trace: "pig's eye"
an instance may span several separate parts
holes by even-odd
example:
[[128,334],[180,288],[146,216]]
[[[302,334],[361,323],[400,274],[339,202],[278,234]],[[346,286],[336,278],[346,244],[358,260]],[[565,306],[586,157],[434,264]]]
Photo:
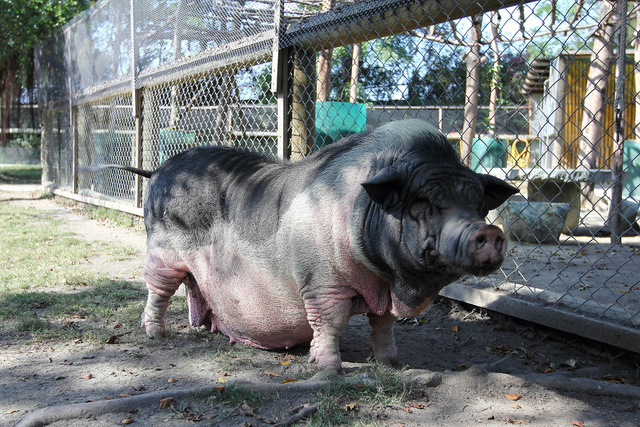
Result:
[[431,205],[427,199],[423,198],[416,198],[411,204],[409,209],[409,213],[413,219],[419,220],[424,217],[430,208]]

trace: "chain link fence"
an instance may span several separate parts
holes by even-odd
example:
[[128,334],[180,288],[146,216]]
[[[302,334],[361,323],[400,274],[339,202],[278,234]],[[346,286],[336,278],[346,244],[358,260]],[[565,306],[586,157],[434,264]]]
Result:
[[640,352],[640,236],[636,218],[640,196],[640,144],[635,71],[640,60],[636,28],[640,23],[636,10],[626,10],[626,2],[596,1],[560,2],[493,0],[451,2],[384,0],[366,1],[186,0],[135,2],[128,0],[103,0],[65,26],[63,30],[37,49],[38,92],[42,123],[43,179],[51,183],[59,194],[140,214],[145,182],[123,171],[107,170],[91,175],[81,173],[81,166],[113,162],[152,170],[173,155],[198,145],[219,144],[254,150],[271,157],[298,160],[344,136],[364,132],[384,122],[412,117],[425,120],[442,130],[470,168],[506,179],[522,191],[489,216],[507,232],[511,241],[510,253],[501,270],[486,278],[469,277],[444,289],[443,295]]
[[40,133],[38,115],[38,106],[31,104],[25,104],[12,109],[10,113],[5,110],[6,106],[0,106],[0,114],[3,118],[7,114],[7,128],[3,130],[0,136],[0,165],[17,164],[36,165],[40,163]]

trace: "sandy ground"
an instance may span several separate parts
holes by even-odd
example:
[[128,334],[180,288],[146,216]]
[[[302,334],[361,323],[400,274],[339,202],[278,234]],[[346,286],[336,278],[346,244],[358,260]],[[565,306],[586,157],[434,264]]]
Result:
[[[318,404],[317,389],[323,381],[299,379],[314,375],[316,369],[307,363],[308,348],[297,348],[287,353],[257,350],[243,345],[230,345],[224,336],[189,327],[183,309],[171,310],[167,320],[168,338],[149,341],[139,329],[119,335],[116,343],[99,345],[80,342],[28,343],[17,337],[0,336],[0,426],[22,425],[97,426],[122,424],[179,426],[194,423],[198,425],[265,426],[290,418],[303,404]],[[411,387],[403,401],[373,404],[341,400],[337,403],[351,420],[361,419],[364,424],[392,426],[490,425],[521,424],[541,426],[639,426],[640,418],[640,356],[510,319],[500,315],[441,299],[418,317],[396,322],[396,340],[407,369],[396,371]],[[144,287],[141,279],[145,234],[121,228],[110,227],[84,217],[81,213],[47,199],[36,200],[26,186],[22,192],[0,191],[0,200],[34,207],[63,220],[66,227],[81,238],[114,241],[139,249],[139,256],[117,263],[103,259],[87,260],[86,269],[108,273],[110,278],[131,281]],[[341,341],[345,375],[356,389],[369,381],[367,367],[371,366],[366,317],[353,317]],[[246,393],[245,403],[233,403],[233,389]],[[161,410],[160,401],[164,398],[174,398]],[[256,389],[263,400],[247,393]],[[298,381],[281,384],[296,377]]]

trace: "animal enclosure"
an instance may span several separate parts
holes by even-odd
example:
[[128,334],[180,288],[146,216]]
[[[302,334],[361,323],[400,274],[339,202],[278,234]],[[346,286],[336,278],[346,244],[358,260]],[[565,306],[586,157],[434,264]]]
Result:
[[93,174],[82,174],[82,167],[109,162],[152,170],[173,155],[195,146],[217,144],[245,148],[294,162],[346,135],[364,132],[388,121],[411,117],[426,120],[441,130],[472,169],[509,180],[522,191],[490,217],[510,235],[511,252],[500,271],[484,279],[469,277],[444,289],[442,295],[640,352],[640,237],[636,220],[640,195],[640,142],[635,69],[640,61],[640,47],[635,37],[640,20],[625,2],[597,1],[561,2],[494,0],[449,2],[396,0],[353,1],[203,0],[146,1],[102,0],[77,17],[37,50],[38,98],[42,136],[43,179],[63,196],[141,215],[146,181],[121,170],[106,170]]

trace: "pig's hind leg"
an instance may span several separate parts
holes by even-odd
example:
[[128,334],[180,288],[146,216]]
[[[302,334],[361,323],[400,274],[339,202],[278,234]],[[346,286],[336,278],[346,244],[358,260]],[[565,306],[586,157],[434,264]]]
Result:
[[145,275],[146,285],[148,289],[148,297],[146,305],[141,317],[141,325],[145,330],[147,335],[151,338],[162,338],[165,333],[165,326],[164,319],[170,300],[185,278],[189,271],[182,265],[176,267],[175,262],[168,262],[163,257],[155,255],[152,251],[148,252],[145,264]]
[[390,365],[398,364],[397,349],[393,332],[393,324],[397,318],[388,312],[380,316],[373,314],[368,314],[369,322],[371,327],[370,338],[370,343],[374,356],[379,363]]

